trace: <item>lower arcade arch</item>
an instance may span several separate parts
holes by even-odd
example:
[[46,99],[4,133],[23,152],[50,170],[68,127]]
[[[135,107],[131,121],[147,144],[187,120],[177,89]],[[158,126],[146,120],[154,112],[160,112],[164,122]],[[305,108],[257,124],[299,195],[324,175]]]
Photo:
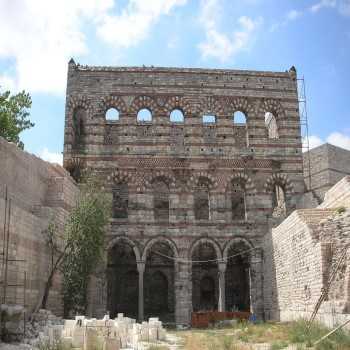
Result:
[[238,241],[233,243],[228,247],[226,256],[227,260],[225,279],[225,307],[227,311],[240,311],[249,312],[251,309],[251,280],[250,259],[251,247],[245,241]]
[[174,286],[175,276],[174,255],[173,249],[167,241],[157,241],[150,247],[147,250],[145,261],[144,286],[144,307],[145,319],[152,317],[159,317],[160,320],[164,322],[174,322],[175,318],[175,299]]
[[118,313],[123,313],[129,317],[137,318],[138,312],[138,273],[134,248],[128,242],[121,240],[116,243],[108,252],[107,271],[107,306],[111,317],[116,317]]
[[198,243],[193,250],[191,255],[192,265],[192,306],[194,312],[202,311],[217,310],[218,306],[219,291],[218,282],[218,267],[216,259],[218,258],[216,250],[212,243],[208,241],[203,241]]

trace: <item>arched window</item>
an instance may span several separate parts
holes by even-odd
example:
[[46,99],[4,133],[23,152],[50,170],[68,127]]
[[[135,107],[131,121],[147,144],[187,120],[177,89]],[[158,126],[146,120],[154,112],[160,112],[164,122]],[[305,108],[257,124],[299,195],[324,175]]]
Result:
[[272,206],[273,210],[272,215],[275,217],[282,217],[286,215],[286,206],[285,191],[283,186],[279,184],[275,184],[273,189],[272,196]]
[[177,123],[183,123],[184,121],[184,116],[182,111],[178,109],[174,109],[170,114],[170,122]]
[[154,203],[154,215],[155,221],[168,221],[169,219],[169,187],[165,179],[159,178],[154,181],[153,185]]
[[214,115],[203,115],[202,120],[203,123],[206,124],[215,124],[216,122],[216,116]]
[[73,148],[77,148],[83,145],[84,144],[85,134],[85,124],[84,126],[85,118],[85,109],[81,107],[78,107],[74,109],[73,116],[73,127],[74,135]]
[[231,183],[231,189],[230,193],[232,218],[232,220],[245,220],[246,216],[246,208],[245,189],[245,185],[242,181],[238,179],[234,179]]
[[152,120],[152,114],[150,110],[146,108],[143,108],[138,111],[137,117],[137,121],[140,122],[151,122]]
[[242,146],[248,146],[249,144],[249,139],[248,130],[247,119],[246,114],[240,111],[236,111],[233,115],[233,121],[235,129],[236,144]]
[[265,125],[267,129],[269,139],[278,139],[279,137],[277,123],[276,118],[274,114],[270,112],[266,112],[265,115]]
[[115,108],[109,108],[106,112],[105,117],[107,121],[118,121],[119,119],[119,111]]
[[197,187],[195,191],[194,198],[194,205],[195,219],[198,220],[209,220],[210,216],[209,199],[209,183],[208,179],[201,177],[198,181]]
[[235,113],[234,111],[233,120],[234,124],[245,124],[247,123],[247,119],[245,114],[244,113],[240,111],[236,111]]
[[119,183],[114,186],[112,190],[113,196],[112,208],[113,214],[113,218],[128,218],[128,184],[126,183]]

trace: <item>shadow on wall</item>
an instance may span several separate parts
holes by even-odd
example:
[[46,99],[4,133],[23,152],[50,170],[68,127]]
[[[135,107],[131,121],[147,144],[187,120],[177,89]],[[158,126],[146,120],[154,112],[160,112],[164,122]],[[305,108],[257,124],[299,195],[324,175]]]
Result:
[[275,256],[279,254],[279,252],[275,251],[275,247],[273,246],[272,233],[272,227],[276,227],[276,219],[268,219],[268,231],[266,235],[265,234],[264,247],[263,269],[264,273],[264,312],[266,320],[270,320],[279,321],[280,319],[279,300],[277,284],[276,273]]

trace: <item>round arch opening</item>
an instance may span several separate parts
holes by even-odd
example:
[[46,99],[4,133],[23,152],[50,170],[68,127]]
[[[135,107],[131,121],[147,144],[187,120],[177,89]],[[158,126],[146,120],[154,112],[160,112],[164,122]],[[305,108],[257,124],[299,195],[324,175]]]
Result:
[[144,279],[144,310],[145,318],[154,317],[158,317],[162,322],[171,323],[175,321],[175,289],[174,284],[175,280],[174,255],[173,248],[165,241],[155,242],[147,251],[146,256],[146,261]]
[[233,242],[229,247],[227,251],[227,264],[225,276],[225,306],[227,311],[237,311],[250,312],[251,298],[250,288],[251,284],[250,265],[250,253],[248,252],[251,248],[247,243],[239,241],[237,242]]
[[218,299],[219,295],[218,284],[218,267],[216,259],[218,258],[214,245],[206,240],[198,244],[193,250],[191,258],[192,260],[192,304],[194,312],[205,311],[212,311],[218,309]]
[[121,240],[114,245],[108,252],[107,271],[107,307],[110,314],[111,318],[116,317],[118,313],[124,313],[127,317],[137,318],[138,312],[138,274],[136,262],[136,258],[133,247],[128,242]]

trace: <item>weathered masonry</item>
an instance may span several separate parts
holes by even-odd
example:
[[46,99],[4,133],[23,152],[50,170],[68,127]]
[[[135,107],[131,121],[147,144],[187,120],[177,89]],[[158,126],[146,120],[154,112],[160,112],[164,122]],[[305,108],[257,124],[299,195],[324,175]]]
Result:
[[296,72],[293,66],[288,72],[269,72],[175,68],[107,67],[79,66],[72,59],[69,64],[67,90],[65,129],[64,166],[77,180],[84,169],[91,169],[104,181],[106,190],[113,196],[113,215],[109,229],[106,274],[102,273],[93,278],[90,300],[92,313],[97,314],[107,310],[114,316],[119,311],[140,319],[157,314],[164,322],[189,323],[191,311],[218,309],[252,311],[262,319],[264,311],[263,243],[271,225],[278,223],[295,208],[298,198],[304,191],[304,184],[297,91]]

